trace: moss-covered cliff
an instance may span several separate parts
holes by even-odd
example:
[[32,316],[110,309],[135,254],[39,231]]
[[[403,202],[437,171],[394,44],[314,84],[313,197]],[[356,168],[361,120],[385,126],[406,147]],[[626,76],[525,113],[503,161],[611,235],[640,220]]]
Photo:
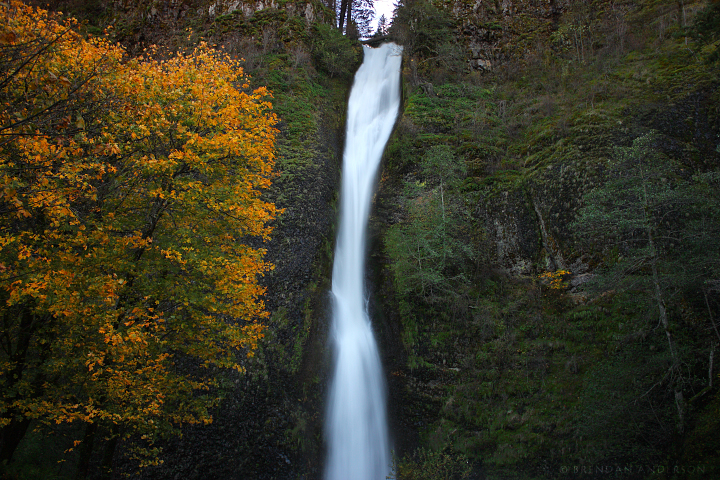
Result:
[[[400,478],[439,478],[441,470],[461,476],[467,459],[470,478],[604,478],[704,478],[718,462],[717,453],[707,443],[718,427],[717,369],[713,370],[718,310],[716,222],[717,184],[705,181],[720,167],[717,64],[710,59],[717,46],[691,33],[713,7],[704,3],[646,2],[415,2],[404,3],[392,32],[409,46],[404,70],[405,108],[389,147],[374,220],[377,250],[379,298],[400,323],[407,359],[391,376],[397,398],[405,396],[399,422],[410,435],[399,436]],[[641,197],[619,204],[626,192],[610,190],[616,177],[653,189],[666,195],[646,220],[647,230],[624,230],[620,221]],[[438,163],[439,146],[449,146],[450,161],[464,164],[464,172],[427,168]],[[606,208],[609,231],[591,234],[585,227],[594,220],[591,209]],[[618,166],[628,155],[637,163],[653,157],[642,180]],[[592,205],[591,191],[605,191],[611,205]],[[654,144],[642,151],[633,141],[654,131]],[[649,253],[646,239],[666,236]]]

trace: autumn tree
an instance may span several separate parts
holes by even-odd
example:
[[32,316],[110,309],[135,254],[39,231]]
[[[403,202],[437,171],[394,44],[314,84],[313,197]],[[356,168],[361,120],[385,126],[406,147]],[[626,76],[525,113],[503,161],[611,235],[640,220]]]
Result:
[[[272,179],[275,116],[271,113],[270,94],[263,88],[252,90],[238,63],[202,44],[192,53],[155,61],[151,55],[127,61],[121,48],[101,39],[84,39],[73,31],[74,23],[14,1],[0,5],[0,135],[0,373],[0,461],[9,461],[30,422],[83,422],[86,426],[83,446],[90,449],[98,426],[111,433],[104,463],[109,466],[117,439],[136,433],[151,443],[159,435],[175,432],[181,423],[211,422],[208,410],[218,400],[208,391],[217,381],[217,369],[244,369],[243,354],[250,357],[264,331],[260,321],[267,316],[257,278],[270,268],[253,238],[267,239],[271,231],[269,223],[278,212],[260,196]],[[194,368],[178,368],[179,361]]]

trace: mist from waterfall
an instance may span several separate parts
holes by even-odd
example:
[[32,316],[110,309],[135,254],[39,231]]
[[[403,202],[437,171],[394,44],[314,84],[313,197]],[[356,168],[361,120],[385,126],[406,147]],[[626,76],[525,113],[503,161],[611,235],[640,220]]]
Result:
[[377,172],[383,151],[393,128],[400,105],[400,72],[402,47],[387,42],[378,48],[364,47],[364,62],[356,73],[348,105],[346,139],[342,175],[340,223],[333,266],[332,290],[334,306],[331,336],[334,348],[334,369],[328,402],[326,433],[328,452],[325,474],[325,480],[384,480],[390,472],[390,452],[386,412],[385,380],[367,309],[364,282],[367,222]]

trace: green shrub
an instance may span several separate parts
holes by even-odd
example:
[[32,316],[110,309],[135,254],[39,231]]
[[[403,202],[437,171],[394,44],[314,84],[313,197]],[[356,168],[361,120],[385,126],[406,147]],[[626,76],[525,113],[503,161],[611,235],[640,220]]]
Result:
[[701,45],[714,45],[715,49],[710,53],[707,59],[709,63],[720,61],[720,47],[718,43],[720,40],[720,3],[714,2],[698,14],[693,25],[690,29],[690,35]]
[[389,476],[390,479],[403,480],[446,480],[465,479],[469,478],[471,467],[466,456],[460,455],[452,455],[445,450],[441,451],[432,451],[421,448],[415,452],[414,456],[407,456],[400,460],[395,459],[394,475]]
[[324,24],[315,24],[313,27],[313,34],[311,43],[312,53],[318,69],[333,77],[348,78],[353,75],[361,62],[361,52],[358,43],[341,34],[339,30],[328,25]]

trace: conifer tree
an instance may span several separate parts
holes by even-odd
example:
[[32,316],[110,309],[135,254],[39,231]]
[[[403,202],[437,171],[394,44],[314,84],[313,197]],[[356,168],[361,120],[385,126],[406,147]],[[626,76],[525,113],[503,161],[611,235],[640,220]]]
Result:
[[376,36],[382,36],[387,35],[389,26],[389,23],[386,18],[384,14],[382,14],[379,19],[377,29],[375,33]]
[[665,336],[671,361],[665,383],[674,395],[677,413],[677,431],[682,432],[685,426],[685,401],[683,388],[686,381],[682,368],[684,347],[678,343],[678,326],[673,323],[672,302],[683,291],[690,293],[697,285],[713,281],[718,273],[717,260],[719,226],[714,214],[718,211],[716,174],[698,175],[692,182],[682,176],[686,169],[659,151],[660,136],[650,133],[635,139],[631,147],[616,147],[608,181],[584,196],[584,204],[573,226],[590,249],[605,251],[604,265],[598,270],[593,285],[602,289],[620,288],[642,292]]

